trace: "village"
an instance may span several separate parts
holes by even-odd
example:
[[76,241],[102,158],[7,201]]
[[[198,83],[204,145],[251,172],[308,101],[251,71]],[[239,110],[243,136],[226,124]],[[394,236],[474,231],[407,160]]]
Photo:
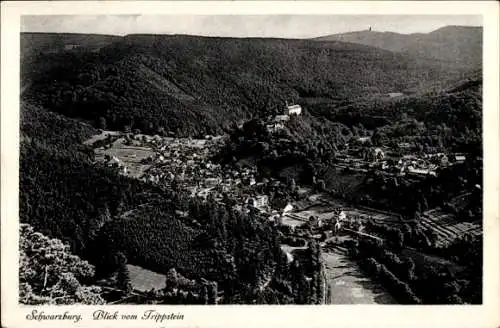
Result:
[[[227,142],[223,136],[207,136],[203,139],[163,137],[157,135],[151,136],[138,133],[120,133],[112,131],[103,131],[101,135],[96,136],[86,143],[95,145],[96,161],[100,161],[111,167],[115,167],[122,174],[170,188],[174,187],[188,192],[193,197],[215,201],[223,204],[229,198],[234,209],[255,212],[262,218],[276,225],[290,227],[292,232],[297,226],[308,225],[314,228],[322,228],[313,237],[323,242],[342,228],[343,232],[363,234],[364,222],[385,222],[398,225],[405,223],[398,214],[358,206],[353,208],[324,193],[313,193],[311,188],[297,185],[293,187],[277,179],[258,179],[257,168],[249,164],[224,167],[217,163],[212,162],[211,158]],[[397,152],[387,147],[372,147],[370,137],[359,137],[337,154],[335,165],[340,168],[365,172],[371,169],[375,169],[386,174],[404,176],[408,178],[436,176],[439,168],[462,162],[466,159],[463,154],[449,154],[439,153],[415,155],[410,152]],[[282,112],[266,123],[268,131],[273,132],[283,128],[290,117],[303,115],[301,105],[287,105]],[[297,199],[280,206],[273,206],[271,191],[282,190],[289,191],[296,188]],[[473,226],[458,230],[474,230]],[[408,144],[402,144],[401,148],[409,148]],[[433,221],[433,227],[439,222]],[[439,233],[443,229],[435,228]]]
[[[342,278],[346,286],[338,286],[339,271],[345,270],[337,266],[339,261],[351,263],[346,256],[346,244],[360,238],[368,238],[384,242],[383,236],[365,230],[369,223],[381,224],[393,227],[401,227],[407,222],[398,214],[344,203],[328,194],[305,186],[292,186],[277,179],[258,178],[257,169],[249,163],[226,167],[212,161],[212,156],[227,142],[223,136],[207,136],[203,139],[151,136],[138,133],[120,133],[112,131],[104,131],[87,142],[95,147],[96,160],[116,169],[122,174],[148,182],[189,192],[190,196],[227,205],[228,201],[235,210],[253,213],[255,217],[276,227],[282,235],[282,248],[289,262],[294,261],[294,251],[306,248],[310,240],[316,240],[323,250],[323,260],[331,289],[338,294],[344,294],[342,302],[361,302],[364,297],[368,302],[377,296],[366,290],[357,296],[351,293],[362,283],[351,276]],[[335,165],[339,168],[362,172],[376,169],[384,174],[420,178],[430,175],[435,177],[439,168],[465,161],[465,155],[437,153],[416,155],[410,152],[395,152],[387,147],[372,147],[370,137],[361,137],[348,144],[336,157]],[[480,231],[480,226],[475,223],[457,222],[435,208],[422,214],[424,227],[436,232],[438,244],[445,245],[463,234]],[[274,133],[284,128],[292,115],[299,116],[303,113],[300,105],[287,106],[284,111],[267,122],[266,127],[269,132]],[[295,190],[295,198],[277,206],[273,199],[276,190],[291,191]],[[446,227],[442,224],[437,213],[447,218]],[[383,298],[392,302],[387,294]],[[339,300],[331,299],[327,302],[335,302]]]
[[399,143],[395,149],[387,146],[373,147],[370,136],[356,138],[351,142],[346,144],[344,149],[337,154],[336,158],[337,162],[335,165],[340,168],[361,172],[367,172],[370,170],[376,169],[388,175],[399,176],[406,176],[410,178],[424,178],[428,176],[437,176],[439,169],[454,165],[459,163],[463,163],[466,159],[466,154],[457,153],[447,154],[443,152],[414,152],[410,143],[404,142]]

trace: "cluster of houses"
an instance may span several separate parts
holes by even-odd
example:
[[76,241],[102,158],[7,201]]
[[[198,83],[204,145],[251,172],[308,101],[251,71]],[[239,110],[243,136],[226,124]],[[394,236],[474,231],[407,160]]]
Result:
[[[292,208],[289,212],[274,215],[271,220],[280,225],[284,225],[289,227],[293,235],[300,237],[307,237],[300,233],[304,227],[312,233],[311,237],[325,243],[330,237],[338,236],[339,233],[345,234],[345,233],[357,236],[364,233],[365,228],[364,219],[358,216],[349,215],[344,209],[339,207],[337,208],[332,208],[328,215],[312,215],[307,218],[302,216],[304,214],[299,212],[295,213]],[[299,225],[291,224],[289,218],[303,222]]]
[[148,143],[155,151],[155,155],[144,159],[144,164],[150,165],[141,178],[145,181],[170,186],[174,184],[178,187],[189,192],[191,196],[222,202],[225,194],[230,196],[232,200],[236,202],[236,207],[246,210],[252,208],[257,211],[264,212],[269,210],[269,197],[258,192],[265,183],[277,183],[277,181],[257,181],[257,171],[255,167],[239,166],[232,168],[222,168],[220,164],[213,163],[210,159],[220,144],[218,138],[208,138],[204,140],[190,139],[179,139],[165,138],[162,142]]
[[286,122],[290,120],[290,117],[294,115],[298,116],[302,114],[302,109],[300,105],[294,104],[296,105],[290,105],[289,106],[287,102],[282,114],[277,115],[271,120],[266,124],[266,129],[271,133],[275,133],[285,128]]
[[181,187],[190,191],[193,196],[197,196],[205,198],[211,193],[218,192],[230,192],[236,186],[246,185],[250,186],[256,183],[255,178],[256,170],[249,168],[242,168],[238,170],[231,170],[223,169],[220,164],[213,163],[209,158],[217,148],[217,143],[218,139],[207,138],[204,140],[182,139],[174,139],[164,143],[160,146],[155,148],[155,155],[145,159],[144,163],[152,165],[145,173],[142,178],[147,181],[168,185],[175,183]]
[[230,168],[214,163],[211,158],[217,151],[222,144],[220,137],[212,137],[208,136],[203,139],[177,138],[131,134],[117,138],[113,143],[119,142],[129,149],[149,150],[149,156],[137,156],[123,153],[123,160],[117,156],[104,155],[105,162],[108,166],[118,168],[121,174],[127,175],[130,170],[124,162],[126,157],[129,162],[133,156],[133,162],[145,167],[142,174],[138,176],[141,180],[165,186],[175,187],[189,192],[192,197],[197,197],[223,203],[225,196],[229,196],[235,203],[234,208],[246,211],[252,211],[263,214],[271,212],[269,196],[265,194],[266,185],[272,188],[280,187],[281,182],[275,179],[258,181],[256,168],[252,166],[240,165]]
[[129,170],[128,168],[123,161],[116,157],[117,156],[112,156],[106,155],[105,158],[106,165],[109,167],[113,167],[118,169],[118,171],[120,174],[127,175]]
[[[379,169],[389,174],[400,175],[408,175],[417,177],[436,176],[438,169],[466,161],[466,155],[462,154],[446,154],[442,152],[435,152],[431,153],[399,155],[389,147],[376,147],[370,146],[371,139],[368,135],[364,137],[359,137],[354,143],[348,144],[345,150],[336,155],[338,167],[364,172],[374,168]],[[407,143],[402,143],[398,144],[398,149],[407,149],[411,148],[411,144]]]

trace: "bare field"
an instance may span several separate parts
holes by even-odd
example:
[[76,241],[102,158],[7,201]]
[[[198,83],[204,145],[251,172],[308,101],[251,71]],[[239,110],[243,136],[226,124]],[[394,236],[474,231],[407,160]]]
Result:
[[96,156],[96,160],[101,161],[105,161],[105,155],[109,155],[111,157],[115,157],[124,163],[128,170],[128,175],[137,178],[141,177],[146,170],[150,167],[150,165],[141,163],[141,159],[142,160],[150,156],[154,156],[154,151],[150,148],[146,147],[132,146],[133,145],[128,146],[123,144],[121,139],[120,139],[113,143],[111,148],[107,149],[95,149]]
[[153,288],[157,290],[165,288],[166,284],[166,276],[143,268],[138,266],[127,264],[127,268],[128,268],[132,285],[135,290],[142,291],[149,291]]

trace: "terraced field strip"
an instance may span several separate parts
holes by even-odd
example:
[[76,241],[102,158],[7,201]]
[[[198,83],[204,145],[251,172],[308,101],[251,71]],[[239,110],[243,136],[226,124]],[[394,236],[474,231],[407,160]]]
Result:
[[467,233],[480,234],[482,230],[478,222],[457,222],[452,214],[444,213],[439,210],[430,210],[432,211],[425,212],[420,222],[423,227],[430,229],[436,232],[438,236],[438,244],[441,244],[445,242],[451,242],[455,239]]
[[440,231],[443,235],[452,236],[454,235],[458,232],[453,229],[449,227],[445,226],[438,221],[434,221],[430,220],[422,219],[422,223],[425,225],[426,224],[431,228],[435,230],[439,233]]
[[392,218],[394,217],[389,217],[383,214],[377,213],[372,213],[367,210],[361,210],[357,208],[347,208],[349,209],[345,209],[346,214],[354,216],[358,216],[365,220],[372,220],[384,223],[388,223],[401,224],[402,222],[398,219]]
[[428,219],[422,218],[421,223],[422,225],[431,229],[435,231],[440,235],[447,236],[454,235],[454,232],[446,228],[439,224],[439,222],[433,221]]
[[454,239],[453,236],[451,236],[446,232],[441,229],[440,228],[440,227],[432,223],[424,221],[421,221],[422,226],[435,232],[436,232],[438,239],[438,244],[444,243],[442,242],[445,241],[450,241]]

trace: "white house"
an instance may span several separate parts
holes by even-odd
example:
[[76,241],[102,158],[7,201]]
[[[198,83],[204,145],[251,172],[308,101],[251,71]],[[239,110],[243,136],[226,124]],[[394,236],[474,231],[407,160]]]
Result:
[[347,217],[344,211],[340,211],[339,215],[338,216],[338,220],[340,221],[344,221]]
[[252,200],[252,205],[255,207],[259,208],[260,207],[267,206],[268,204],[268,196],[266,195],[260,195],[256,197]]
[[284,129],[284,125],[281,123],[273,123],[275,124],[270,124],[266,125],[266,130],[267,128],[268,132],[273,133],[277,132],[283,129]]
[[288,105],[287,103],[284,113],[286,115],[300,115],[302,111],[302,109],[300,105]]

